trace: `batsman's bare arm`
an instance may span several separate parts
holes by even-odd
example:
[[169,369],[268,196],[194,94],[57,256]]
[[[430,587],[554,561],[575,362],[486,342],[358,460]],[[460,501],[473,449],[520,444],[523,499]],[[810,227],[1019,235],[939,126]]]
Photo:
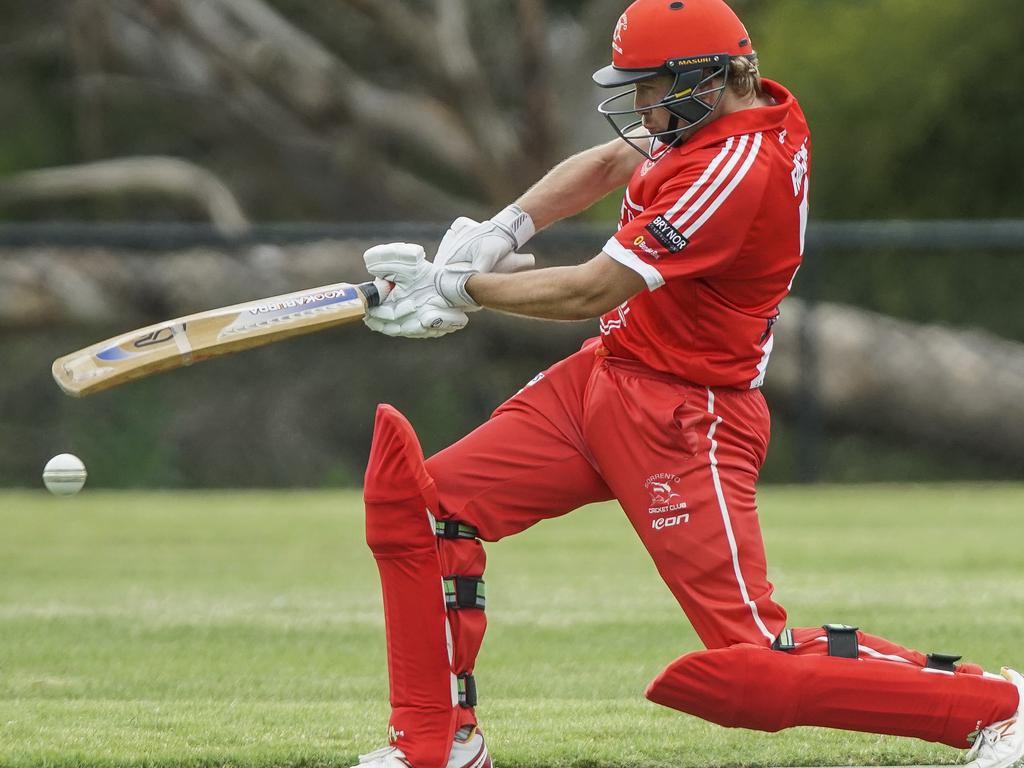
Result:
[[609,143],[596,146],[572,156],[557,165],[552,169],[515,202],[530,215],[538,231],[563,218],[580,213],[611,192],[627,184],[642,157],[623,141],[616,139]]
[[[509,274],[479,273],[470,278],[466,288],[479,305],[492,309],[541,319],[578,320],[594,318],[617,306],[646,287],[644,280],[634,271],[620,264],[603,252],[587,262],[578,266],[544,268]],[[585,210],[606,195],[628,183],[640,160],[636,151],[619,139],[578,153],[558,164],[515,202],[530,215],[539,231],[554,222]]]
[[481,273],[473,275],[467,283],[467,291],[480,305],[492,309],[542,319],[565,320],[581,320],[595,318],[612,309],[647,287],[643,277],[602,252],[582,265],[544,268],[509,274]]

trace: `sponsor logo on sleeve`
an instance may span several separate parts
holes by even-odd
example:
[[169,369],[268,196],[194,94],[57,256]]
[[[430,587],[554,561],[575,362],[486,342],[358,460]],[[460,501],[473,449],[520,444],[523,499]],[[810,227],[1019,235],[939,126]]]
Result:
[[683,250],[689,242],[669,221],[659,214],[655,219],[648,224],[645,228],[669,253],[677,253]]
[[662,254],[658,251],[647,244],[644,236],[640,235],[633,240],[633,245],[657,260],[662,258]]

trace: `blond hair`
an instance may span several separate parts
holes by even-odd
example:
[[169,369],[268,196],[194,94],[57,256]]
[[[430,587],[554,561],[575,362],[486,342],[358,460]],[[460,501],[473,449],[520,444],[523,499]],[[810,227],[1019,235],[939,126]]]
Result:
[[756,54],[745,56],[738,56],[731,58],[729,63],[728,86],[738,97],[745,98],[762,95],[762,86],[758,58]]

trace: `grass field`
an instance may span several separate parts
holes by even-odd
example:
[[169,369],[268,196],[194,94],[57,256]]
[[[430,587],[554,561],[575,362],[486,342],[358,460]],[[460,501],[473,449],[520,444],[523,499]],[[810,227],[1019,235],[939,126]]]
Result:
[[[378,577],[363,538],[359,496],[350,492],[86,493],[71,499],[54,499],[41,492],[0,492],[0,765],[12,766],[349,766],[357,755],[385,742],[386,682]],[[775,735],[720,729],[644,701],[642,688],[667,662],[699,644],[615,505],[593,506],[488,547],[488,638],[477,667],[481,715],[498,768],[545,766],[735,766],[951,763],[959,753],[922,742],[800,728]],[[840,620],[927,650],[962,652],[989,667],[1024,663],[1024,560],[1021,556],[1024,486],[769,488],[762,492],[762,516],[777,595],[789,609],[793,626]]]

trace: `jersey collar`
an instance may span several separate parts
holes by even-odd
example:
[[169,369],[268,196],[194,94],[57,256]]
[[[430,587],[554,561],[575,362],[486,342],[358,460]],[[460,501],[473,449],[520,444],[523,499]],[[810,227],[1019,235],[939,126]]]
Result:
[[774,129],[782,127],[796,103],[795,97],[784,87],[778,83],[767,79],[762,79],[763,91],[776,101],[774,105],[735,112],[715,120],[696,133],[678,149],[683,153],[688,153],[707,146],[716,144],[730,137]]

